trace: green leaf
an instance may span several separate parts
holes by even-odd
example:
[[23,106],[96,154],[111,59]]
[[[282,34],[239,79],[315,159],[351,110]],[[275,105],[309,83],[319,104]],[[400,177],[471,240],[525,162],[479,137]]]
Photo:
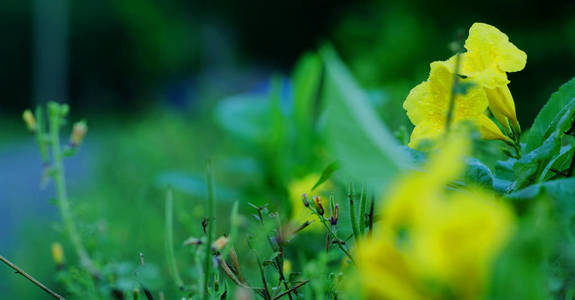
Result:
[[543,135],[548,130],[551,125],[552,121],[565,106],[575,98],[575,77],[560,87],[558,91],[552,94],[550,98],[543,108],[541,109],[533,123],[531,128],[528,133],[526,148],[527,153],[538,147],[542,140],[544,140]]
[[512,184],[515,179],[515,174],[513,169],[517,159],[513,158],[509,158],[506,160],[500,160],[496,162],[495,169],[494,167],[495,172],[493,180],[493,188],[497,191],[503,193],[507,193]]
[[575,195],[575,178],[565,178],[536,184],[508,195],[508,198],[520,201],[525,201],[546,195],[554,206],[556,211],[560,217],[561,222],[568,227],[570,221],[575,215]]
[[514,168],[516,176],[516,188],[522,188],[530,184],[534,183],[543,171],[545,167],[560,150],[561,146],[561,135],[559,132],[555,132],[545,140],[541,146],[530,152],[515,163]]
[[507,197],[516,201],[525,202],[540,197],[545,197],[552,204],[555,214],[557,220],[563,229],[567,230],[572,236],[573,234],[571,228],[575,220],[575,192],[575,178],[565,178],[536,184],[508,195]]
[[369,105],[366,96],[354,80],[349,72],[331,47],[323,47],[320,53],[326,68],[326,75],[323,96],[325,103],[325,123],[324,131],[329,150],[341,161],[342,169],[354,180],[376,184],[384,184],[396,176],[399,171],[409,166],[407,155],[401,149],[399,144],[392,134],[381,121]]
[[271,106],[267,95],[259,95],[246,94],[230,97],[220,102],[215,109],[214,113],[216,122],[225,130],[237,137],[248,142],[255,143],[259,143],[263,142],[270,131],[269,129],[271,122],[270,114]]
[[293,89],[293,99],[294,103],[293,110],[296,127],[298,134],[303,134],[308,135],[313,125],[313,112],[321,81],[322,67],[322,62],[319,56],[315,53],[305,53],[299,60],[295,67],[292,75]]
[[575,151],[575,146],[569,144],[560,148],[559,154],[554,157],[547,165],[541,174],[539,178],[538,182],[542,182],[548,179],[555,174],[550,170],[555,169],[561,171],[568,167],[572,156]]
[[545,195],[550,196],[552,200],[557,200],[570,206],[575,210],[575,201],[571,201],[575,198],[575,177],[570,178],[566,178],[535,184],[524,189],[515,192],[507,196],[507,198],[519,200],[525,200],[532,199],[539,196]]
[[536,203],[522,218],[518,219],[517,229],[508,245],[499,256],[494,264],[492,274],[490,274],[489,290],[486,299],[524,299],[531,300],[548,299],[548,276],[546,260],[555,241],[553,226],[549,221],[549,206],[544,203]]
[[514,168],[517,178],[516,188],[521,188],[541,180],[542,173],[545,172],[546,168],[550,162],[556,159],[560,152],[565,132],[571,128],[575,114],[575,98],[573,98],[560,109],[556,116],[551,120],[547,129],[540,137],[544,141],[541,145],[524,156],[515,164]]
[[315,188],[319,186],[331,177],[334,172],[339,169],[339,165],[338,161],[335,161],[331,163],[325,168],[317,182],[316,182],[312,188],[312,192]]
[[467,158],[466,161],[466,170],[464,176],[465,181],[481,186],[488,188],[492,188],[494,180],[493,175],[490,169],[480,161],[475,158]]

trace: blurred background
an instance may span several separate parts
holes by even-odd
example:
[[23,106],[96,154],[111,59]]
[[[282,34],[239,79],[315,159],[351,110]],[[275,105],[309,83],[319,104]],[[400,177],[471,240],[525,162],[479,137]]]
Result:
[[[70,103],[72,120],[88,119],[88,139],[77,155],[66,162],[72,197],[89,249],[101,249],[93,255],[102,261],[122,259],[137,264],[137,253],[144,252],[162,273],[164,256],[162,234],[163,188],[167,182],[176,187],[176,205],[188,213],[176,213],[180,240],[200,228],[196,221],[205,213],[197,204],[205,195],[203,172],[205,159],[212,158],[217,161],[219,194],[224,206],[239,198],[262,203],[286,196],[289,181],[311,172],[320,172],[326,163],[311,156],[280,157],[279,144],[261,142],[270,120],[244,121],[242,109],[253,111],[254,107],[243,108],[222,100],[238,95],[264,97],[279,84],[281,104],[289,108],[292,70],[300,57],[326,43],[331,43],[360,83],[369,93],[373,107],[394,131],[410,126],[401,105],[411,87],[427,78],[430,62],[450,58],[449,45],[458,29],[466,30],[475,22],[484,22],[495,26],[507,34],[512,42],[528,54],[527,68],[509,76],[520,122],[527,129],[541,106],[560,85],[575,75],[575,2],[570,0],[548,2],[515,0],[506,1],[486,0],[469,3],[458,1],[385,1],[381,0],[253,1],[115,0],[85,1],[51,0],[2,0],[0,4],[0,85],[2,93],[0,100],[0,252],[49,282],[52,269],[49,248],[50,243],[63,240],[56,208],[49,202],[54,193],[49,184],[42,189],[42,164],[33,139],[21,121],[22,110],[52,100]],[[21,299],[41,299],[27,283],[0,266],[0,292]]]

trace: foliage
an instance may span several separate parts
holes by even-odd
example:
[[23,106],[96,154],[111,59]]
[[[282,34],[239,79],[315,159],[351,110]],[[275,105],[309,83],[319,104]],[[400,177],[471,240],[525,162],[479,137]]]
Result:
[[[249,299],[259,297],[267,300],[288,299],[383,299],[572,298],[575,288],[573,284],[575,199],[575,80],[570,81],[553,94],[523,138],[507,83],[507,72],[522,70],[526,54],[510,43],[507,36],[491,25],[474,23],[464,48],[457,46],[451,60],[432,63],[429,80],[415,87],[403,104],[415,128],[408,146],[405,133],[391,131],[397,124],[385,124],[374,110],[371,95],[362,89],[332,46],[328,45],[304,54],[289,76],[273,75],[265,92],[236,95],[220,101],[205,113],[212,119],[189,125],[180,115],[157,116],[150,124],[125,128],[124,136],[100,135],[103,147],[116,150],[100,160],[98,185],[84,192],[69,189],[64,162],[81,152],[92,136],[92,123],[82,121],[74,123],[67,143],[60,140],[69,116],[69,106],[53,102],[22,114],[27,127],[35,136],[47,179],[55,188],[54,203],[62,217],[56,230],[58,242],[52,248],[54,268],[50,285],[70,299]],[[485,127],[496,133],[498,141],[485,134]]]

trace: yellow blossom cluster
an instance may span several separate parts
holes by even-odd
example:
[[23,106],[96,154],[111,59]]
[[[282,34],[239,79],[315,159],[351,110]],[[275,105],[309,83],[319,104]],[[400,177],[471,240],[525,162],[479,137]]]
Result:
[[[471,86],[465,92],[455,93],[452,115],[453,125],[457,126],[462,123],[469,123],[476,126],[484,139],[497,139],[510,142],[509,136],[516,137],[520,132],[520,127],[516,115],[514,101],[508,86],[507,72],[521,71],[525,67],[527,55],[510,42],[507,36],[495,27],[482,23],[474,23],[469,30],[469,35],[464,45],[466,52],[459,55],[459,64],[457,64],[457,54],[446,61],[439,61],[431,63],[431,70],[428,80],[418,85],[411,90],[403,105],[411,122],[415,125],[410,141],[409,146],[416,149],[423,140],[434,140],[446,131],[448,113],[452,94],[455,72],[462,85]],[[491,112],[506,134],[487,116],[487,108]]]
[[492,194],[476,189],[448,191],[446,185],[457,178],[464,169],[463,158],[469,147],[469,140],[461,138],[447,140],[439,152],[431,158],[422,173],[411,174],[396,184],[394,189],[382,204],[379,219],[372,236],[362,241],[357,249],[356,258],[360,279],[370,299],[475,299],[481,296],[494,260],[512,233],[514,220],[511,209]]

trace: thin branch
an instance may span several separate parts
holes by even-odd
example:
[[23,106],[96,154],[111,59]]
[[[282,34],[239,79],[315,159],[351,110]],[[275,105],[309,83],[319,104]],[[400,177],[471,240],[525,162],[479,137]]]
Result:
[[290,294],[291,292],[295,292],[297,289],[306,284],[311,280],[307,280],[305,281],[300,283],[290,289],[279,294],[275,297],[274,296],[273,300],[276,300],[286,295],[286,294]]
[[1,261],[14,270],[16,273],[21,275],[53,297],[57,299],[64,300],[65,298],[61,296],[47,287],[37,280],[25,272],[17,266],[11,262],[1,255],[0,256],[0,261]]

